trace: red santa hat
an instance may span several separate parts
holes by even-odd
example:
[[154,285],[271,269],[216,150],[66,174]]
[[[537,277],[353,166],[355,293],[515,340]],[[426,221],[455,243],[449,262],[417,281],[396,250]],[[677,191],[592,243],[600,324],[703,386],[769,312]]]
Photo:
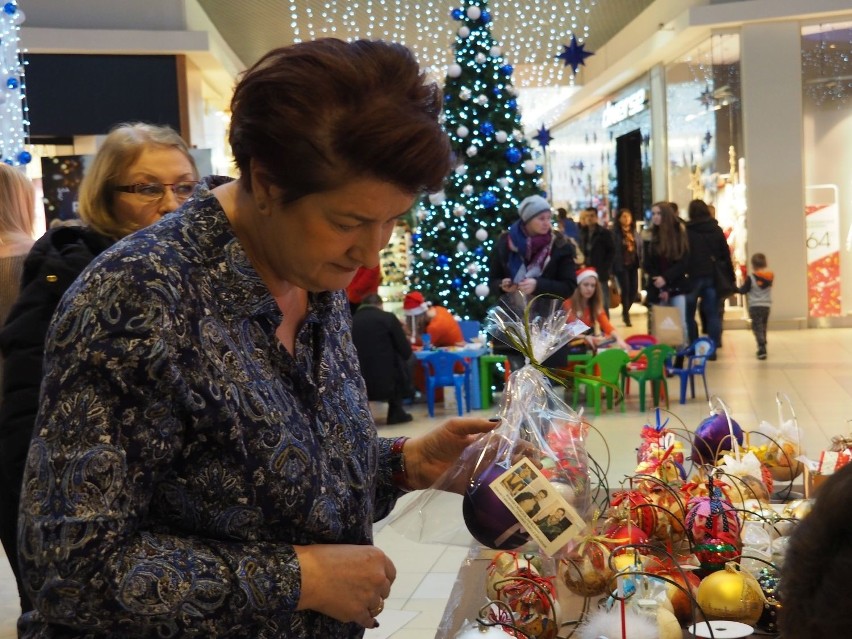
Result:
[[403,303],[403,310],[405,315],[410,317],[419,315],[425,312],[429,307],[421,293],[413,290],[405,295]]
[[592,278],[598,279],[598,274],[595,268],[589,267],[585,267],[577,271],[576,276],[577,283],[578,285],[587,279]]

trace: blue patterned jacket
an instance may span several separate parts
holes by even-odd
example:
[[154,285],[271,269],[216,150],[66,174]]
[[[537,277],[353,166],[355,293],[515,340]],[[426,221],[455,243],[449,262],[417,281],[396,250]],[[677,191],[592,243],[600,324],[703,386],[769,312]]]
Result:
[[311,295],[306,321],[298,332],[294,358],[274,336],[282,315],[239,244],[217,199],[208,190],[225,179],[208,178],[193,200],[158,223],[123,240],[97,258],[64,296],[49,331],[41,407],[27,462],[19,523],[19,549],[23,578],[37,608],[19,621],[25,637],[121,637],[336,638],[361,636],[363,629],[310,611],[294,611],[300,596],[300,569],[292,545],[320,543],[370,544],[373,522],[389,513],[399,495],[391,482],[390,440],[377,438],[350,333],[347,297],[340,291]]

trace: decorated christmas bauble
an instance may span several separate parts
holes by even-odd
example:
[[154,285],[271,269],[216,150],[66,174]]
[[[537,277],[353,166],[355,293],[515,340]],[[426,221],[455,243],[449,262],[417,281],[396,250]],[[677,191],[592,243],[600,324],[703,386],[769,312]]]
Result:
[[693,604],[692,599],[700,583],[699,577],[692,571],[673,569],[656,573],[678,584],[666,583],[666,594],[672,606],[674,614],[681,624],[687,624],[693,620]]
[[490,487],[491,482],[506,471],[503,467],[494,465],[485,470],[477,477],[473,479],[463,498],[463,517],[469,532],[480,544],[494,549],[509,550],[522,546],[528,539],[528,534],[523,530],[514,514],[508,509]]
[[579,543],[564,557],[560,559],[557,571],[558,576],[570,591],[583,597],[597,596],[609,591],[609,582],[613,574],[609,561],[610,551],[606,544],[598,540],[588,538]]
[[731,420],[731,427],[729,428],[728,419],[724,413],[714,413],[703,420],[696,430],[693,446],[692,457],[697,463],[710,464],[715,464],[718,457],[722,452],[732,450],[731,429],[738,444],[742,445],[743,439],[743,432],[737,421]]
[[614,512],[622,518],[631,522],[649,537],[654,534],[658,524],[657,511],[647,493],[637,490],[619,491],[613,494],[610,504]]
[[515,636],[504,630],[499,625],[491,626],[487,626],[477,623],[461,629],[459,633],[454,636],[454,639],[501,639],[512,638]]
[[709,620],[735,621],[753,626],[763,614],[765,599],[760,585],[754,577],[747,573],[741,572],[733,562],[729,562],[725,568],[704,578],[698,588],[696,595],[697,602]]
[[508,579],[519,576],[527,577],[540,575],[542,571],[542,564],[541,557],[534,553],[518,553],[510,551],[504,551],[496,554],[486,569],[486,596],[491,600],[496,600],[498,596],[498,589],[503,587]]
[[778,615],[781,604],[779,589],[780,578],[776,570],[768,567],[763,567],[757,577],[757,580],[761,587],[765,598],[764,610],[756,624],[756,627],[767,632],[774,634],[778,632]]

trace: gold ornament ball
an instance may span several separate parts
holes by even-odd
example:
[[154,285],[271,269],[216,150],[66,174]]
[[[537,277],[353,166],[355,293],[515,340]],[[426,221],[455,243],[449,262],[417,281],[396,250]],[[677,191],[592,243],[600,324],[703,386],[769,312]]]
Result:
[[758,582],[752,575],[739,570],[736,564],[729,562],[723,570],[712,573],[701,581],[696,596],[697,603],[703,611],[707,620],[720,620],[741,622],[752,626],[759,620],[764,608],[765,598]]

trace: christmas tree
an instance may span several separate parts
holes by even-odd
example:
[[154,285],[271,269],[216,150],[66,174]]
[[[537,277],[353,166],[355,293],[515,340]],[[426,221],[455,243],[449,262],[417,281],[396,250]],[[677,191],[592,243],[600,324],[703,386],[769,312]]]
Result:
[[32,156],[25,148],[27,119],[26,114],[24,71],[19,42],[20,25],[24,22],[25,16],[15,0],[8,0],[0,6],[0,83],[0,158],[4,163],[15,166],[27,164],[32,160]]
[[541,193],[542,170],[532,158],[530,147],[524,137],[516,98],[518,93],[511,81],[513,66],[503,59],[501,50],[490,32],[491,16],[487,8],[487,0],[464,0],[464,6],[452,10],[453,17],[460,22],[455,44],[455,63],[449,66],[445,86],[444,124],[458,159],[458,165],[445,181],[443,191],[425,198],[417,214],[418,226],[413,233],[410,286],[422,292],[427,300],[445,307],[464,319],[483,319],[488,308],[494,304],[499,291],[490,291],[488,284],[488,260],[499,235],[518,219],[516,206],[527,196]]

